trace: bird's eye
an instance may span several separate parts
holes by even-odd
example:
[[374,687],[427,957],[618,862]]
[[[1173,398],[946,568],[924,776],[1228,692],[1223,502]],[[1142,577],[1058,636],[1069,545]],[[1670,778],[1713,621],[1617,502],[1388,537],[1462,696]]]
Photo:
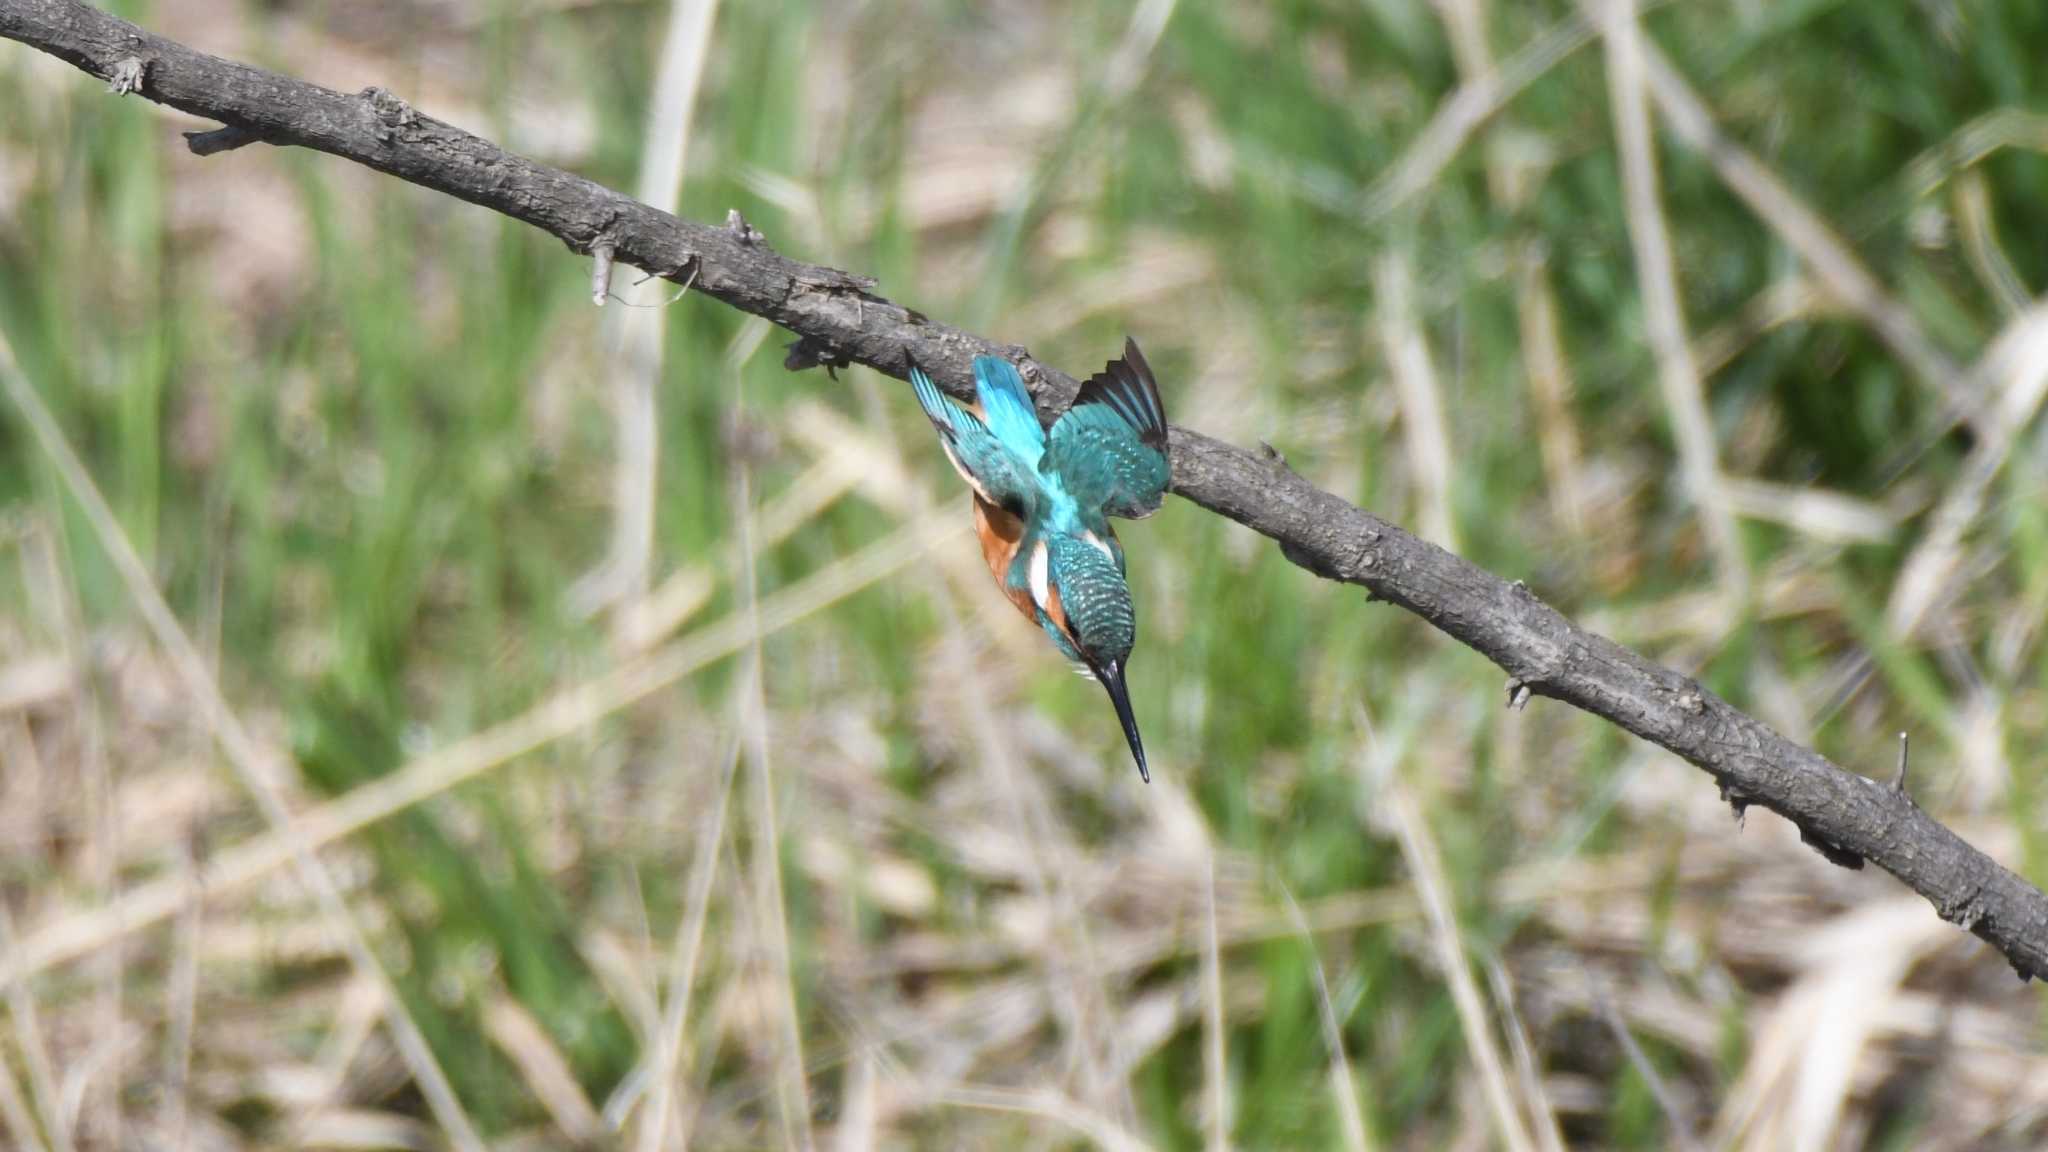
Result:
[[1015,494],[1007,494],[1002,502],[1001,507],[1012,516],[1020,520],[1027,519],[1027,510],[1021,497]]

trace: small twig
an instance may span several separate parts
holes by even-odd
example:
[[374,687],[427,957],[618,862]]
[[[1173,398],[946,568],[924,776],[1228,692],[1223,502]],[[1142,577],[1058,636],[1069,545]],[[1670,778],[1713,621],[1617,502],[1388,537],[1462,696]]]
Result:
[[[665,309],[681,301],[688,293],[697,280],[697,269],[693,266],[688,277],[673,294],[662,300],[654,302],[637,302],[628,300],[618,294],[606,292],[609,298],[627,308],[652,309]],[[636,285],[655,278],[655,274],[649,274],[636,281]],[[593,273],[593,287],[595,288],[596,278]]]
[[1533,694],[1533,690],[1529,683],[1518,677],[1512,677],[1507,683],[1505,691],[1508,709],[1517,712],[1524,711]]
[[761,243],[766,237],[749,223],[737,208],[727,210],[726,230],[743,243],[750,245]]
[[216,129],[204,131],[188,131],[183,133],[189,150],[197,156],[206,157],[234,150],[261,141],[262,137],[246,128],[230,124]]
[[145,62],[140,57],[130,56],[118,61],[108,73],[108,91],[116,96],[140,92],[143,84],[146,70]]
[[1902,730],[1898,735],[1898,755],[1896,772],[1891,782],[1891,788],[1902,793],[1906,789],[1909,753],[1909,734]]
[[613,244],[607,241],[598,243],[592,250],[593,262],[591,277],[591,293],[594,306],[601,308],[611,296],[610,281],[615,252]]

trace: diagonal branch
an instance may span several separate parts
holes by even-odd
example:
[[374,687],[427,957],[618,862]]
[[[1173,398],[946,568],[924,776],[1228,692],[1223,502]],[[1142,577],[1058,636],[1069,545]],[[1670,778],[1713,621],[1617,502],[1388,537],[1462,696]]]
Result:
[[[1872,860],[1930,901],[1940,914],[1996,946],[2023,977],[2048,976],[2048,896],[1969,845],[1914,804],[1907,793],[1844,770],[1716,697],[1689,678],[1577,626],[1529,592],[1318,488],[1270,453],[1255,454],[1176,427],[1171,438],[1175,492],[1276,541],[1290,561],[1322,577],[1354,584],[1413,613],[1505,669],[1514,705],[1536,694],[1571,704],[1672,752],[1712,775],[1732,805],[1763,805],[1791,820],[1830,860],[1853,867]],[[210,119],[264,143],[314,148],[497,211],[549,232],[580,253],[608,246],[618,261],[654,271],[796,333],[787,363],[793,369],[861,363],[900,378],[912,356],[955,394],[966,396],[972,357],[1018,351],[935,321],[876,295],[873,280],[783,257],[736,217],[725,229],[683,220],[572,174],[533,162],[416,111],[380,88],[349,95],[203,54],[72,0],[0,0],[0,34],[65,60],[115,88]],[[1073,378],[1027,358],[1025,371],[1042,406],[1053,407],[1074,394]]]

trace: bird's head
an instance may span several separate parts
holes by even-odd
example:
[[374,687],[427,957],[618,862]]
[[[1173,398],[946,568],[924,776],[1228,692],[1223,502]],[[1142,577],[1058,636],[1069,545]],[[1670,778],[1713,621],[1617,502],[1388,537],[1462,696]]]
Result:
[[1110,696],[1142,778],[1149,782],[1149,769],[1126,689],[1125,670],[1136,639],[1135,615],[1118,544],[1106,528],[1100,532],[1060,533],[1040,542],[1030,561],[1031,592],[1056,640],[1101,683]]

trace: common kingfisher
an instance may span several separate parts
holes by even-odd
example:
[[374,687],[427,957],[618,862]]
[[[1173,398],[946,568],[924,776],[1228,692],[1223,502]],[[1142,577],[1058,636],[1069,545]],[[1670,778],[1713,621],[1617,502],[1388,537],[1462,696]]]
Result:
[[979,355],[973,363],[977,400],[964,406],[943,394],[923,370],[912,363],[909,374],[919,403],[937,430],[947,457],[973,490],[975,524],[986,563],[1008,600],[1043,629],[1058,650],[1107,689],[1143,781],[1149,783],[1149,769],[1124,678],[1137,632],[1123,550],[1107,517],[1143,518],[1158,510],[1170,478],[1167,426],[1156,382],[1136,343],[1127,338],[1123,356],[1086,381],[1067,410],[1046,430],[1015,366],[1000,358]]

